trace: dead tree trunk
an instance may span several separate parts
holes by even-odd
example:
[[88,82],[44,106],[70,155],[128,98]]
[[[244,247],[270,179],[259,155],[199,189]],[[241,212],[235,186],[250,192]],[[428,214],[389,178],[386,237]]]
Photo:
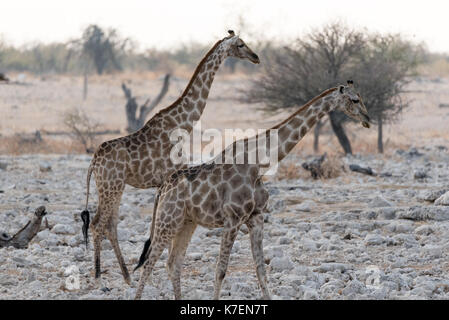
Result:
[[[136,101],[136,98],[132,96],[131,89],[127,87],[123,82],[122,85],[122,89],[124,92],[127,102],[125,108],[127,119],[128,126],[126,129],[128,133],[132,133],[138,130],[145,124],[146,118],[151,111],[157,106],[166,94],[168,92],[170,75],[166,73],[164,80],[163,85],[160,92],[156,98],[149,105],[150,99],[149,99],[139,108]],[[139,114],[137,117],[137,112]]]
[[381,112],[378,116],[378,151],[379,153],[383,153],[384,149],[383,148],[383,129],[382,125],[383,125],[382,120],[382,116]]
[[322,121],[320,119],[316,124],[316,125],[314,129],[314,136],[313,149],[315,153],[318,153],[319,149],[319,137],[321,128],[323,125]]
[[329,115],[331,126],[334,132],[337,137],[339,142],[343,149],[346,155],[347,154],[352,154],[352,150],[350,142],[345,132],[342,124],[340,120],[339,122],[334,112],[330,112]]
[[83,85],[83,100],[86,100],[87,99],[88,89],[88,78],[87,69],[84,74]]
[[20,230],[12,237],[11,237],[5,232],[0,233],[0,248],[3,247],[12,246],[19,249],[27,248],[29,243],[40,230],[41,224],[43,217],[47,214],[46,210],[44,206],[41,206],[36,209],[33,217],[31,221],[30,221]]

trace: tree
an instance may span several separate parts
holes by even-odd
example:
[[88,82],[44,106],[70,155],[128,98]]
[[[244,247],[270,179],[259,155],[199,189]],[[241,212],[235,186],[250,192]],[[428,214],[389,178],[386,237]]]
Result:
[[357,75],[357,85],[373,122],[378,124],[378,152],[383,154],[383,122],[394,122],[400,112],[408,106],[408,102],[401,97],[401,93],[405,92],[405,86],[410,82],[410,77],[418,64],[423,59],[423,50],[421,46],[413,44],[401,38],[401,35],[376,35],[370,36],[364,49],[357,57],[358,61],[353,68],[353,73]]
[[[244,100],[251,103],[264,103],[267,111],[274,111],[280,109],[301,105],[308,101],[324,90],[342,83],[349,79],[354,80],[362,96],[369,113],[379,125],[379,136],[382,141],[382,120],[391,119],[407,105],[401,99],[400,94],[407,82],[407,78],[417,61],[417,46],[397,36],[387,35],[383,36],[370,34],[365,30],[358,30],[352,29],[340,23],[332,23],[311,32],[301,39],[297,40],[293,46],[281,48],[271,54],[261,77],[253,81],[250,90],[244,93]],[[329,114],[330,125],[345,153],[352,154],[352,148],[343,126],[345,121],[351,120],[342,113],[334,111]],[[314,133],[314,148],[318,147],[319,131],[323,123],[318,123]],[[380,142],[380,152],[382,146]]]
[[[365,37],[362,32],[356,31],[338,23],[334,23],[325,26],[308,34],[303,39],[298,39],[292,47],[285,47],[278,51],[273,53],[266,66],[262,77],[254,81],[251,89],[245,96],[245,100],[254,103],[262,102],[266,104],[268,110],[275,110],[279,108],[288,108],[303,104],[311,99],[324,90],[340,83],[345,83],[348,79],[348,70],[352,57],[365,46]],[[340,112],[334,111],[329,114],[331,126],[345,152],[351,155],[352,151],[351,146],[342,124],[347,118]]]
[[106,69],[113,70],[122,70],[119,58],[121,54],[125,51],[128,39],[121,39],[115,29],[110,29],[106,32],[96,25],[90,25],[85,29],[81,38],[82,52],[94,65],[98,74],[101,75]]

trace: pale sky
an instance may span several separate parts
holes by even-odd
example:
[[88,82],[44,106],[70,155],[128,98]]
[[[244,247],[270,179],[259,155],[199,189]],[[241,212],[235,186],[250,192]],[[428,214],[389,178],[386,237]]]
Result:
[[[343,20],[350,26],[365,27],[373,31],[401,33],[416,41],[425,41],[431,50],[441,52],[449,52],[449,1],[445,0],[376,0],[372,1],[362,0],[244,0],[187,0],[181,1],[167,0],[5,0],[0,0],[0,37],[16,46],[35,41],[44,42],[63,41],[80,36],[81,30],[89,24],[96,23],[103,27],[112,27],[118,29],[121,35],[136,40],[142,49],[151,47],[168,48],[174,47],[178,44],[193,41],[211,43],[226,35],[226,30],[230,28],[237,29],[238,16],[243,17],[254,37],[276,39],[283,41],[297,37],[313,28],[337,19]],[[243,39],[250,44],[252,39]]]

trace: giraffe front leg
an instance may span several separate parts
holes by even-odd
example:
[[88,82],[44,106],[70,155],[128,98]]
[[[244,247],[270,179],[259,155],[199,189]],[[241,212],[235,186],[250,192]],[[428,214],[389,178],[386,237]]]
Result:
[[219,259],[217,263],[216,271],[216,275],[214,289],[214,299],[217,300],[219,299],[221,289],[223,280],[226,274],[227,269],[230,255],[234,242],[239,230],[239,226],[234,226],[226,228],[223,232],[220,250]]
[[150,249],[150,253],[148,258],[145,263],[144,263],[136,293],[135,300],[140,300],[146,283],[156,263],[163,251],[169,244],[169,240],[165,240],[158,237],[154,237]]
[[254,262],[256,267],[256,272],[258,279],[259,285],[262,291],[263,299],[272,299],[267,285],[266,273],[263,255],[263,215],[260,213],[253,213],[246,223],[248,227],[250,236],[251,246],[252,253]]

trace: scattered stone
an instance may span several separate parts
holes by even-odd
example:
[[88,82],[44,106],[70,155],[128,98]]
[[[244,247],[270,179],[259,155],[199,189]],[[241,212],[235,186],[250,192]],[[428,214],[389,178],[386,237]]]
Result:
[[449,220],[449,206],[415,206],[410,208],[406,211],[402,211],[397,214],[397,219],[408,219],[416,221],[433,220],[442,221]]
[[380,195],[378,195],[369,202],[369,206],[372,208],[385,207],[391,207],[392,205],[391,203],[382,196]]
[[315,289],[311,288],[307,288],[304,290],[303,299],[308,300],[317,300],[319,299],[319,295],[317,291]]
[[445,206],[449,206],[449,191],[442,195],[437,199],[435,201],[435,205]]
[[414,173],[414,179],[419,180],[421,180],[429,177],[426,171],[421,169],[422,170],[416,170]]
[[7,275],[1,275],[0,278],[0,285],[5,286],[17,286],[18,284],[18,280],[14,277]]
[[287,237],[280,237],[279,240],[279,244],[282,245],[286,245],[292,243],[292,239]]
[[58,234],[75,234],[75,231],[73,227],[69,225],[61,224],[56,224],[51,230],[53,233]]
[[407,159],[412,159],[421,157],[425,154],[419,152],[414,146],[407,151],[400,150],[400,149],[396,151],[397,154]]
[[420,226],[415,229],[415,233],[422,235],[429,235],[434,232],[433,228],[428,225],[423,225],[421,226]]
[[39,168],[41,172],[48,172],[52,170],[51,164],[49,162],[43,161],[39,163]]
[[419,194],[418,198],[421,200],[426,201],[433,202],[447,192],[447,189],[442,189],[438,190],[427,190],[422,193]]
[[8,166],[8,164],[9,163],[5,162],[0,161],[0,170],[6,170]]
[[270,265],[273,271],[277,272],[281,272],[285,270],[290,270],[294,268],[293,264],[290,259],[291,258],[285,257],[275,257],[270,261]]
[[383,244],[385,242],[385,238],[380,235],[371,233],[366,236],[364,241],[366,246],[367,245],[372,246],[379,245]]
[[298,211],[309,212],[313,210],[316,206],[316,204],[314,201],[310,200],[305,200],[305,201],[298,205],[294,207],[294,211]]
[[342,273],[346,272],[347,270],[351,269],[351,266],[347,264],[339,263],[324,263],[314,270],[317,272],[325,273],[329,272],[338,271]]

